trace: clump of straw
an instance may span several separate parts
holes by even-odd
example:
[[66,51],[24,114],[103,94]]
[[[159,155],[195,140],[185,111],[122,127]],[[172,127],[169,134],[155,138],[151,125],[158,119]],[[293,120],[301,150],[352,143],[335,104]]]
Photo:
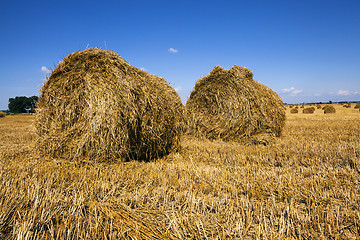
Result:
[[334,107],[332,106],[327,106],[324,110],[324,114],[333,113],[337,112],[336,111]]
[[290,110],[290,114],[291,112],[293,114],[298,113],[298,109],[297,108],[293,108]]
[[313,114],[315,110],[315,108],[313,107],[307,107],[309,108],[304,108],[303,111],[303,113],[308,114]]

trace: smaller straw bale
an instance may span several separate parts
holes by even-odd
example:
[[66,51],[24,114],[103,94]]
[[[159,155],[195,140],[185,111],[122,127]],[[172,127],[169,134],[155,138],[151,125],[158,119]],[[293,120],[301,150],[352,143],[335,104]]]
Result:
[[357,103],[354,108],[357,109],[359,108],[360,110],[360,103]]
[[298,109],[296,108],[294,108],[290,110],[290,114],[291,113],[293,114],[298,113]]
[[310,114],[314,113],[315,109],[314,107],[307,107],[309,108],[304,108],[303,111],[304,114]]
[[246,144],[266,144],[272,142],[273,139],[280,136],[285,123],[285,108],[281,99],[276,93],[266,86],[253,80],[253,74],[248,68],[235,66],[228,70],[217,66],[207,75],[197,81],[193,90],[186,104],[187,115],[188,119],[188,133],[196,137],[211,139],[211,140],[220,139],[224,141],[235,141],[242,142]]
[[5,117],[6,115],[6,113],[2,112],[1,110],[0,113],[0,117]]
[[324,114],[333,113],[337,112],[336,111],[334,107],[332,106],[327,106],[324,110]]
[[323,107],[319,104],[315,107],[317,107],[317,109],[321,109]]

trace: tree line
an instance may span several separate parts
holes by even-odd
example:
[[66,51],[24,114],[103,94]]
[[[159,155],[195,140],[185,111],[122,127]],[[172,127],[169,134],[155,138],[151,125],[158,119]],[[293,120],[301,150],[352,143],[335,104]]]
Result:
[[38,102],[38,96],[33,96],[29,97],[23,96],[18,96],[14,98],[9,98],[9,102],[8,107],[9,112],[14,113],[33,113],[35,112],[36,104],[37,100]]

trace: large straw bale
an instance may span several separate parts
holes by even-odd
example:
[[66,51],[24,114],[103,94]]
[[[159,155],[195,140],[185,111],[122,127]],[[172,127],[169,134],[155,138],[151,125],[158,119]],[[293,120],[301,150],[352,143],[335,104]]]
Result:
[[280,136],[285,122],[285,108],[281,99],[276,93],[269,88],[253,80],[253,75],[251,71],[244,67],[239,67],[235,65],[231,69],[227,70],[217,66],[206,76],[198,80],[186,104],[188,120],[188,130],[190,134],[200,138],[217,139],[221,139],[225,141],[236,141],[250,143],[261,143],[265,144],[272,140],[276,136]]
[[0,113],[0,117],[5,117],[6,115],[6,113],[2,112],[1,110]]
[[151,75],[132,66],[113,51],[94,48],[70,54],[55,68],[42,88],[38,104],[36,125],[38,137],[37,147],[41,154],[57,157],[67,157],[72,159],[83,157],[99,161],[114,159],[134,159],[149,160],[163,156],[178,147],[179,138],[185,127],[185,109],[177,93],[164,79]]
[[356,103],[355,107],[353,108],[357,109],[360,108],[360,103]]

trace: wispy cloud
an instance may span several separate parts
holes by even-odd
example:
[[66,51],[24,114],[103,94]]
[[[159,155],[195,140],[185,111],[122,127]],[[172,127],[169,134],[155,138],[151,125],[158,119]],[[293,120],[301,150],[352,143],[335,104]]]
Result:
[[169,48],[168,51],[171,53],[178,53],[178,50],[173,48]]
[[282,92],[285,93],[289,94],[291,96],[295,96],[303,92],[303,90],[294,88],[295,87],[289,87],[291,88],[286,88],[282,89]]
[[41,72],[45,73],[46,74],[50,74],[51,72],[51,70],[44,66],[41,67]]
[[145,68],[141,68],[139,69],[145,72],[147,72],[147,69]]

